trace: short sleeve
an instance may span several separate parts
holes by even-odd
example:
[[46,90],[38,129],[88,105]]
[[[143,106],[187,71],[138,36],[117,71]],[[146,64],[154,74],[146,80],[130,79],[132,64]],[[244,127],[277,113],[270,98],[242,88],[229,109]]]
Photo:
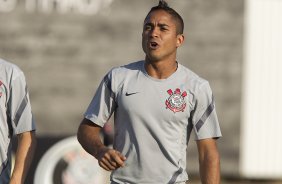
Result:
[[115,93],[113,92],[112,85],[112,76],[110,71],[104,78],[100,84],[93,98],[86,111],[84,115],[86,119],[88,119],[94,123],[102,127],[103,127],[105,123],[109,120],[116,107],[115,97]]
[[35,130],[35,124],[32,113],[30,100],[25,78],[24,74],[20,71],[19,73],[15,72],[14,76],[12,78],[10,88],[10,96],[8,102],[8,112],[10,120],[13,130],[13,134],[18,134],[29,131]]
[[217,138],[222,136],[220,128],[216,111],[214,98],[209,83],[206,81],[199,85],[199,86],[195,94],[196,96],[196,103],[192,120],[193,125],[195,134],[196,135],[195,139],[197,140],[209,138]]

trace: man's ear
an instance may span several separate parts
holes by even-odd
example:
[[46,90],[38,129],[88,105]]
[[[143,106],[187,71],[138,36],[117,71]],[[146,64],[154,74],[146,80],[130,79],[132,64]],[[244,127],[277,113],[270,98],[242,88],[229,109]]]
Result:
[[176,42],[177,40],[176,45],[177,48],[181,46],[184,42],[184,35],[182,34],[178,34],[177,37],[177,38]]

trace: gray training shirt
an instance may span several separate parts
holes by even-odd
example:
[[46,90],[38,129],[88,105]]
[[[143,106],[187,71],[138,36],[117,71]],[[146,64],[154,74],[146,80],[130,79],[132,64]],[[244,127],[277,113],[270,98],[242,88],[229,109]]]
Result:
[[114,113],[115,132],[114,143],[113,147],[126,156],[125,167],[119,168],[113,171],[111,177],[112,183],[129,183],[148,184],[181,183],[189,179],[186,170],[186,149],[192,129],[195,134],[195,140],[210,138],[220,137],[221,133],[215,108],[212,92],[208,82],[180,64],[176,72],[166,79],[158,79],[150,77],[146,72],[144,66],[144,61],[139,61],[128,65],[112,69],[104,78],[86,112],[85,117],[101,127],[109,120],[110,116]]
[[11,141],[12,135],[14,135],[33,130],[35,130],[35,126],[33,121],[30,102],[25,79],[23,72],[15,65],[0,59],[0,149],[0,159],[1,163],[0,168],[0,184],[7,184],[9,183],[11,168]]

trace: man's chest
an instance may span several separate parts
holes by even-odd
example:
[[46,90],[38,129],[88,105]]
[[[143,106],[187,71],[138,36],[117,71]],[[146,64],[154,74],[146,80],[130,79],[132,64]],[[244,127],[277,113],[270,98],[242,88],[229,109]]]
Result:
[[124,85],[119,92],[117,96],[117,101],[118,107],[120,112],[130,117],[133,116],[161,122],[181,122],[186,124],[190,116],[193,106],[192,101],[192,97],[186,85],[180,82],[160,83],[154,82],[148,83],[140,81],[131,81],[128,85]]

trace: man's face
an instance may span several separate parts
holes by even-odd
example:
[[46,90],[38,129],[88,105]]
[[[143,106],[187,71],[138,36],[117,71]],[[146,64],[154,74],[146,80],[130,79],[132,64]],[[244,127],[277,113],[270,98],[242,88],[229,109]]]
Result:
[[183,35],[177,35],[176,23],[173,19],[170,14],[167,13],[163,10],[158,10],[151,12],[145,20],[144,23],[142,37],[142,46],[147,58],[151,61],[160,61],[168,59],[175,59],[176,55],[176,50],[182,43],[184,39]]

